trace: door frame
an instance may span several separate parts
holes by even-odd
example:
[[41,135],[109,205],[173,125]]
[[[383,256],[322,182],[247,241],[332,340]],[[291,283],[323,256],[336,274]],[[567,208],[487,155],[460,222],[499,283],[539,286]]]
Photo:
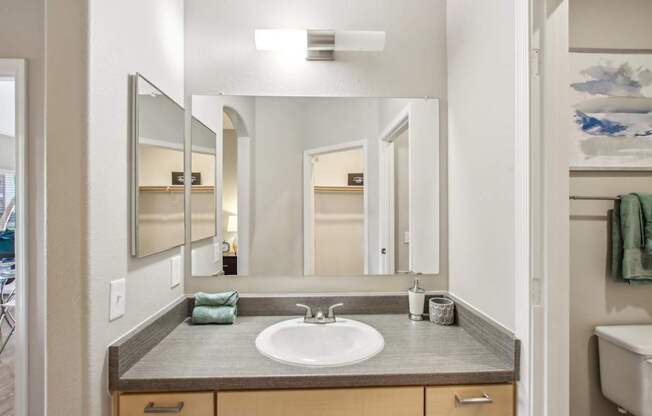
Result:
[[530,366],[533,416],[554,415],[569,416],[569,382],[570,268],[570,239],[568,133],[568,98],[569,6],[569,0],[531,0],[532,63],[537,65],[531,70],[531,123],[533,135],[532,142],[532,221],[533,225],[532,266],[532,316]]
[[27,131],[27,62],[23,59],[0,59],[0,76],[15,78],[15,137],[16,217],[15,251],[16,269],[16,306],[15,313],[17,324],[14,337],[15,343],[15,398],[14,413],[19,416],[27,414],[28,404],[28,381],[29,309],[28,296],[29,290],[28,249],[27,238],[29,234],[28,209],[28,185],[29,181],[27,167],[28,156]]
[[569,412],[569,237],[569,233],[567,117],[566,112],[568,102],[564,86],[569,84],[567,62],[569,42],[569,0],[530,0],[515,3],[515,56],[516,60],[515,87],[515,139],[515,248],[515,332],[521,343],[521,374],[518,383],[517,413],[532,416],[568,416]]
[[[395,155],[395,148],[394,141],[402,132],[409,128],[410,122],[410,106],[408,103],[389,124],[379,136],[379,180],[379,246],[381,251],[378,266],[381,274],[396,274],[395,255],[395,211],[394,181],[395,167],[394,163]],[[408,229],[412,236],[412,216],[409,214]],[[409,260],[408,273],[412,268],[412,252],[410,248]],[[408,179],[408,192],[411,196],[411,185],[412,181]],[[410,212],[410,201],[408,201],[408,212]],[[408,152],[408,158],[411,159],[411,152]],[[407,164],[411,166],[410,159]],[[384,247],[385,253],[381,252]]]
[[313,163],[312,161],[315,156],[355,149],[362,149],[363,153],[363,175],[364,179],[363,186],[364,228],[364,274],[367,275],[369,268],[369,249],[368,226],[369,219],[368,188],[367,166],[368,162],[368,150],[367,139],[347,142],[305,150],[303,153],[303,244],[304,276],[314,276],[315,262],[314,253],[315,249],[314,232],[314,186]]

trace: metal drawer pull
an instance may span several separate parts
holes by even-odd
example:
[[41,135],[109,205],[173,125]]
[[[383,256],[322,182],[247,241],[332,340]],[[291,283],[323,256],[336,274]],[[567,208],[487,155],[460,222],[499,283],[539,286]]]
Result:
[[144,413],[181,413],[184,406],[184,402],[182,401],[173,407],[155,407],[154,402],[150,402],[146,405],[144,409]]
[[482,405],[494,403],[491,397],[483,392],[481,397],[462,398],[457,394],[455,394],[455,398],[457,402],[460,406],[475,405]]

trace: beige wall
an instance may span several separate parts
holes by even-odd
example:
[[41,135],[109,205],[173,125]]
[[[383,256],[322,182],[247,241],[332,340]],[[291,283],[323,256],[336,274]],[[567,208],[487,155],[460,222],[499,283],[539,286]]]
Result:
[[[607,213],[614,203],[595,201],[572,201],[571,206],[571,283],[570,342],[570,414],[574,416],[609,416],[617,414],[615,406],[601,395],[599,380],[597,342],[592,330],[596,325],[639,323],[652,323],[652,286],[631,286],[614,280],[606,275],[609,243]],[[652,2],[645,0],[612,1],[608,0],[570,0],[570,46],[589,48],[629,48],[652,49],[652,26],[648,23],[652,12]],[[652,173],[574,173],[570,175],[571,192],[583,195],[615,195],[635,191],[652,191]]]
[[44,35],[45,11],[45,0],[26,0],[20,1],[0,0],[0,58],[23,58],[27,60],[28,68],[28,116],[29,198],[28,220],[32,227],[29,231],[28,239],[29,249],[29,290],[30,306],[34,312],[30,318],[29,329],[31,358],[29,365],[30,387],[33,398],[30,403],[29,414],[43,414],[44,401],[35,399],[44,395],[44,357],[37,349],[37,345],[43,344],[45,332],[41,318],[45,315],[46,294],[45,275],[45,230],[37,225],[43,225],[45,212],[45,142],[44,138],[45,72],[45,39]]
[[313,182],[315,186],[348,186],[348,173],[359,173],[364,171],[364,151],[360,148],[319,155],[314,163],[313,172]]
[[89,345],[87,335],[87,326],[90,320],[87,289],[88,253],[87,229],[88,211],[87,167],[88,79],[87,55],[88,3],[83,0],[47,0],[45,32],[46,43],[45,110],[47,116],[45,132],[46,139],[46,199],[47,213],[46,234],[47,260],[47,329],[47,414],[81,415],[88,412],[89,398],[87,385],[98,385],[99,377],[91,380],[88,370]]
[[652,14],[652,2],[648,0],[570,0],[570,24],[569,28],[571,47],[577,48],[652,49],[652,25],[650,21]]
[[[608,210],[613,209],[613,202],[597,201],[572,201],[571,206],[571,301],[570,346],[571,416],[600,416],[617,415],[615,406],[602,396],[599,382],[597,341],[592,332],[596,325],[645,323],[652,323],[652,285],[632,286],[615,280],[608,276],[609,237]],[[571,178],[571,192],[580,195],[614,195],[636,191],[652,191],[652,173],[572,173]]]

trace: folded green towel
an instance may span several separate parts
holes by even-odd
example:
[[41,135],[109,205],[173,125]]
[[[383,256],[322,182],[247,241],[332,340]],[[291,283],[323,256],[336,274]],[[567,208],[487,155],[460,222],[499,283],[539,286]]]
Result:
[[192,313],[192,324],[234,324],[237,314],[237,306],[195,306]]
[[631,283],[646,282],[652,282],[652,253],[645,250],[643,242],[644,228],[644,222],[641,203],[638,196],[633,194],[621,196],[621,201],[612,214],[612,273],[614,277],[619,278]]
[[234,306],[238,303],[239,296],[238,292],[234,290],[220,293],[211,293],[197,292],[195,295],[195,306]]
[[643,235],[642,242],[646,251],[649,253],[652,253],[652,194],[648,193],[635,193],[639,200],[641,206],[642,220],[642,227]]

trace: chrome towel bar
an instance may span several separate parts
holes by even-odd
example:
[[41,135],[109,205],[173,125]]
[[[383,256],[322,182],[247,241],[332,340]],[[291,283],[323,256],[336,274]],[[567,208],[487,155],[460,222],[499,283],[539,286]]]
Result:
[[599,196],[586,196],[570,195],[569,198],[571,200],[595,200],[614,201],[619,201],[620,197]]

